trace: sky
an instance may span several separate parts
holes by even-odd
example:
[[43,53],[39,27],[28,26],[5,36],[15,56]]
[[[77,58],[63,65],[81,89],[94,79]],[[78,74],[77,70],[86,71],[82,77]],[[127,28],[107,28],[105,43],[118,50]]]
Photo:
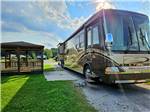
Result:
[[133,11],[142,13],[148,15],[150,19],[150,0],[46,0],[48,1],[42,0],[29,0],[31,1],[27,0],[22,1],[22,0],[17,1],[13,0],[10,1],[2,0],[1,5],[1,41],[4,42],[22,41],[43,45],[47,48],[57,47],[57,44],[64,41],[91,16],[102,8],[109,8],[125,10]]

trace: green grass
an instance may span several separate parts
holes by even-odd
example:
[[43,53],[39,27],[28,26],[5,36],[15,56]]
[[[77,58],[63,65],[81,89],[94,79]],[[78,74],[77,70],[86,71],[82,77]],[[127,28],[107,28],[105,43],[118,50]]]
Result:
[[50,64],[44,64],[44,71],[54,71],[55,69],[54,65]]
[[146,84],[150,85],[150,79],[148,79]]
[[146,83],[150,85],[150,82],[148,82]]
[[53,58],[49,58],[48,60],[53,63],[57,63]]
[[1,99],[2,97],[1,101],[2,99],[1,105],[2,103],[1,108],[2,109],[3,109],[15,95],[17,92],[21,87],[26,82],[29,77],[21,76],[11,76],[9,77],[2,77],[2,79],[1,84],[2,82],[1,87],[1,91],[2,89],[1,94],[2,96]]
[[58,63],[52,58],[51,58],[47,60],[51,63],[49,64],[44,64],[44,71],[55,71],[55,65]]
[[26,75],[22,76],[6,76],[2,77],[1,92],[2,96],[1,98],[2,106],[1,108],[3,112],[95,112],[96,110],[88,104],[85,98],[79,89],[74,87],[71,81],[55,81],[50,82],[46,81],[43,75]]

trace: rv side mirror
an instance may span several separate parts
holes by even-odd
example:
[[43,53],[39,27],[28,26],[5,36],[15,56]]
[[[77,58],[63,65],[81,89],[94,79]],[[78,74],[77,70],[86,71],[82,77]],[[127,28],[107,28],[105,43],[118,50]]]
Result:
[[62,44],[58,46],[58,53],[61,54],[59,55],[64,54],[64,44]]
[[111,33],[107,33],[106,35],[105,44],[107,49],[110,50],[111,50],[111,49],[113,42],[113,37]]

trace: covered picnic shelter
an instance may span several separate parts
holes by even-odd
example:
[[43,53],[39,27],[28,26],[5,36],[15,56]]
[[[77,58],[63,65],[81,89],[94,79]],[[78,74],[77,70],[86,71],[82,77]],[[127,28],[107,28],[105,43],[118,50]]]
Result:
[[38,45],[26,42],[21,41],[19,42],[11,42],[1,43],[1,73],[3,74],[24,73],[43,73],[43,54],[44,46],[40,45]]

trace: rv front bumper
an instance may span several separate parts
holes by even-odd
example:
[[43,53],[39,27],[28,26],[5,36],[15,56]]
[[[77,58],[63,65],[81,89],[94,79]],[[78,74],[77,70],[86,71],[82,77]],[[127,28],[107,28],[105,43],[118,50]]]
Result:
[[129,68],[125,67],[125,70],[127,71],[123,72],[119,72],[119,71],[118,69],[113,67],[112,69],[112,67],[106,68],[106,71],[105,72],[106,76],[109,80],[110,81],[114,83],[138,83],[147,82],[148,79],[150,79],[150,67],[148,66],[144,67],[134,67],[136,69],[133,69],[133,67],[130,67],[131,69],[130,71]]
[[121,84],[128,83],[144,83],[149,81],[147,80],[115,80],[114,84],[115,83],[118,84],[123,83]]

